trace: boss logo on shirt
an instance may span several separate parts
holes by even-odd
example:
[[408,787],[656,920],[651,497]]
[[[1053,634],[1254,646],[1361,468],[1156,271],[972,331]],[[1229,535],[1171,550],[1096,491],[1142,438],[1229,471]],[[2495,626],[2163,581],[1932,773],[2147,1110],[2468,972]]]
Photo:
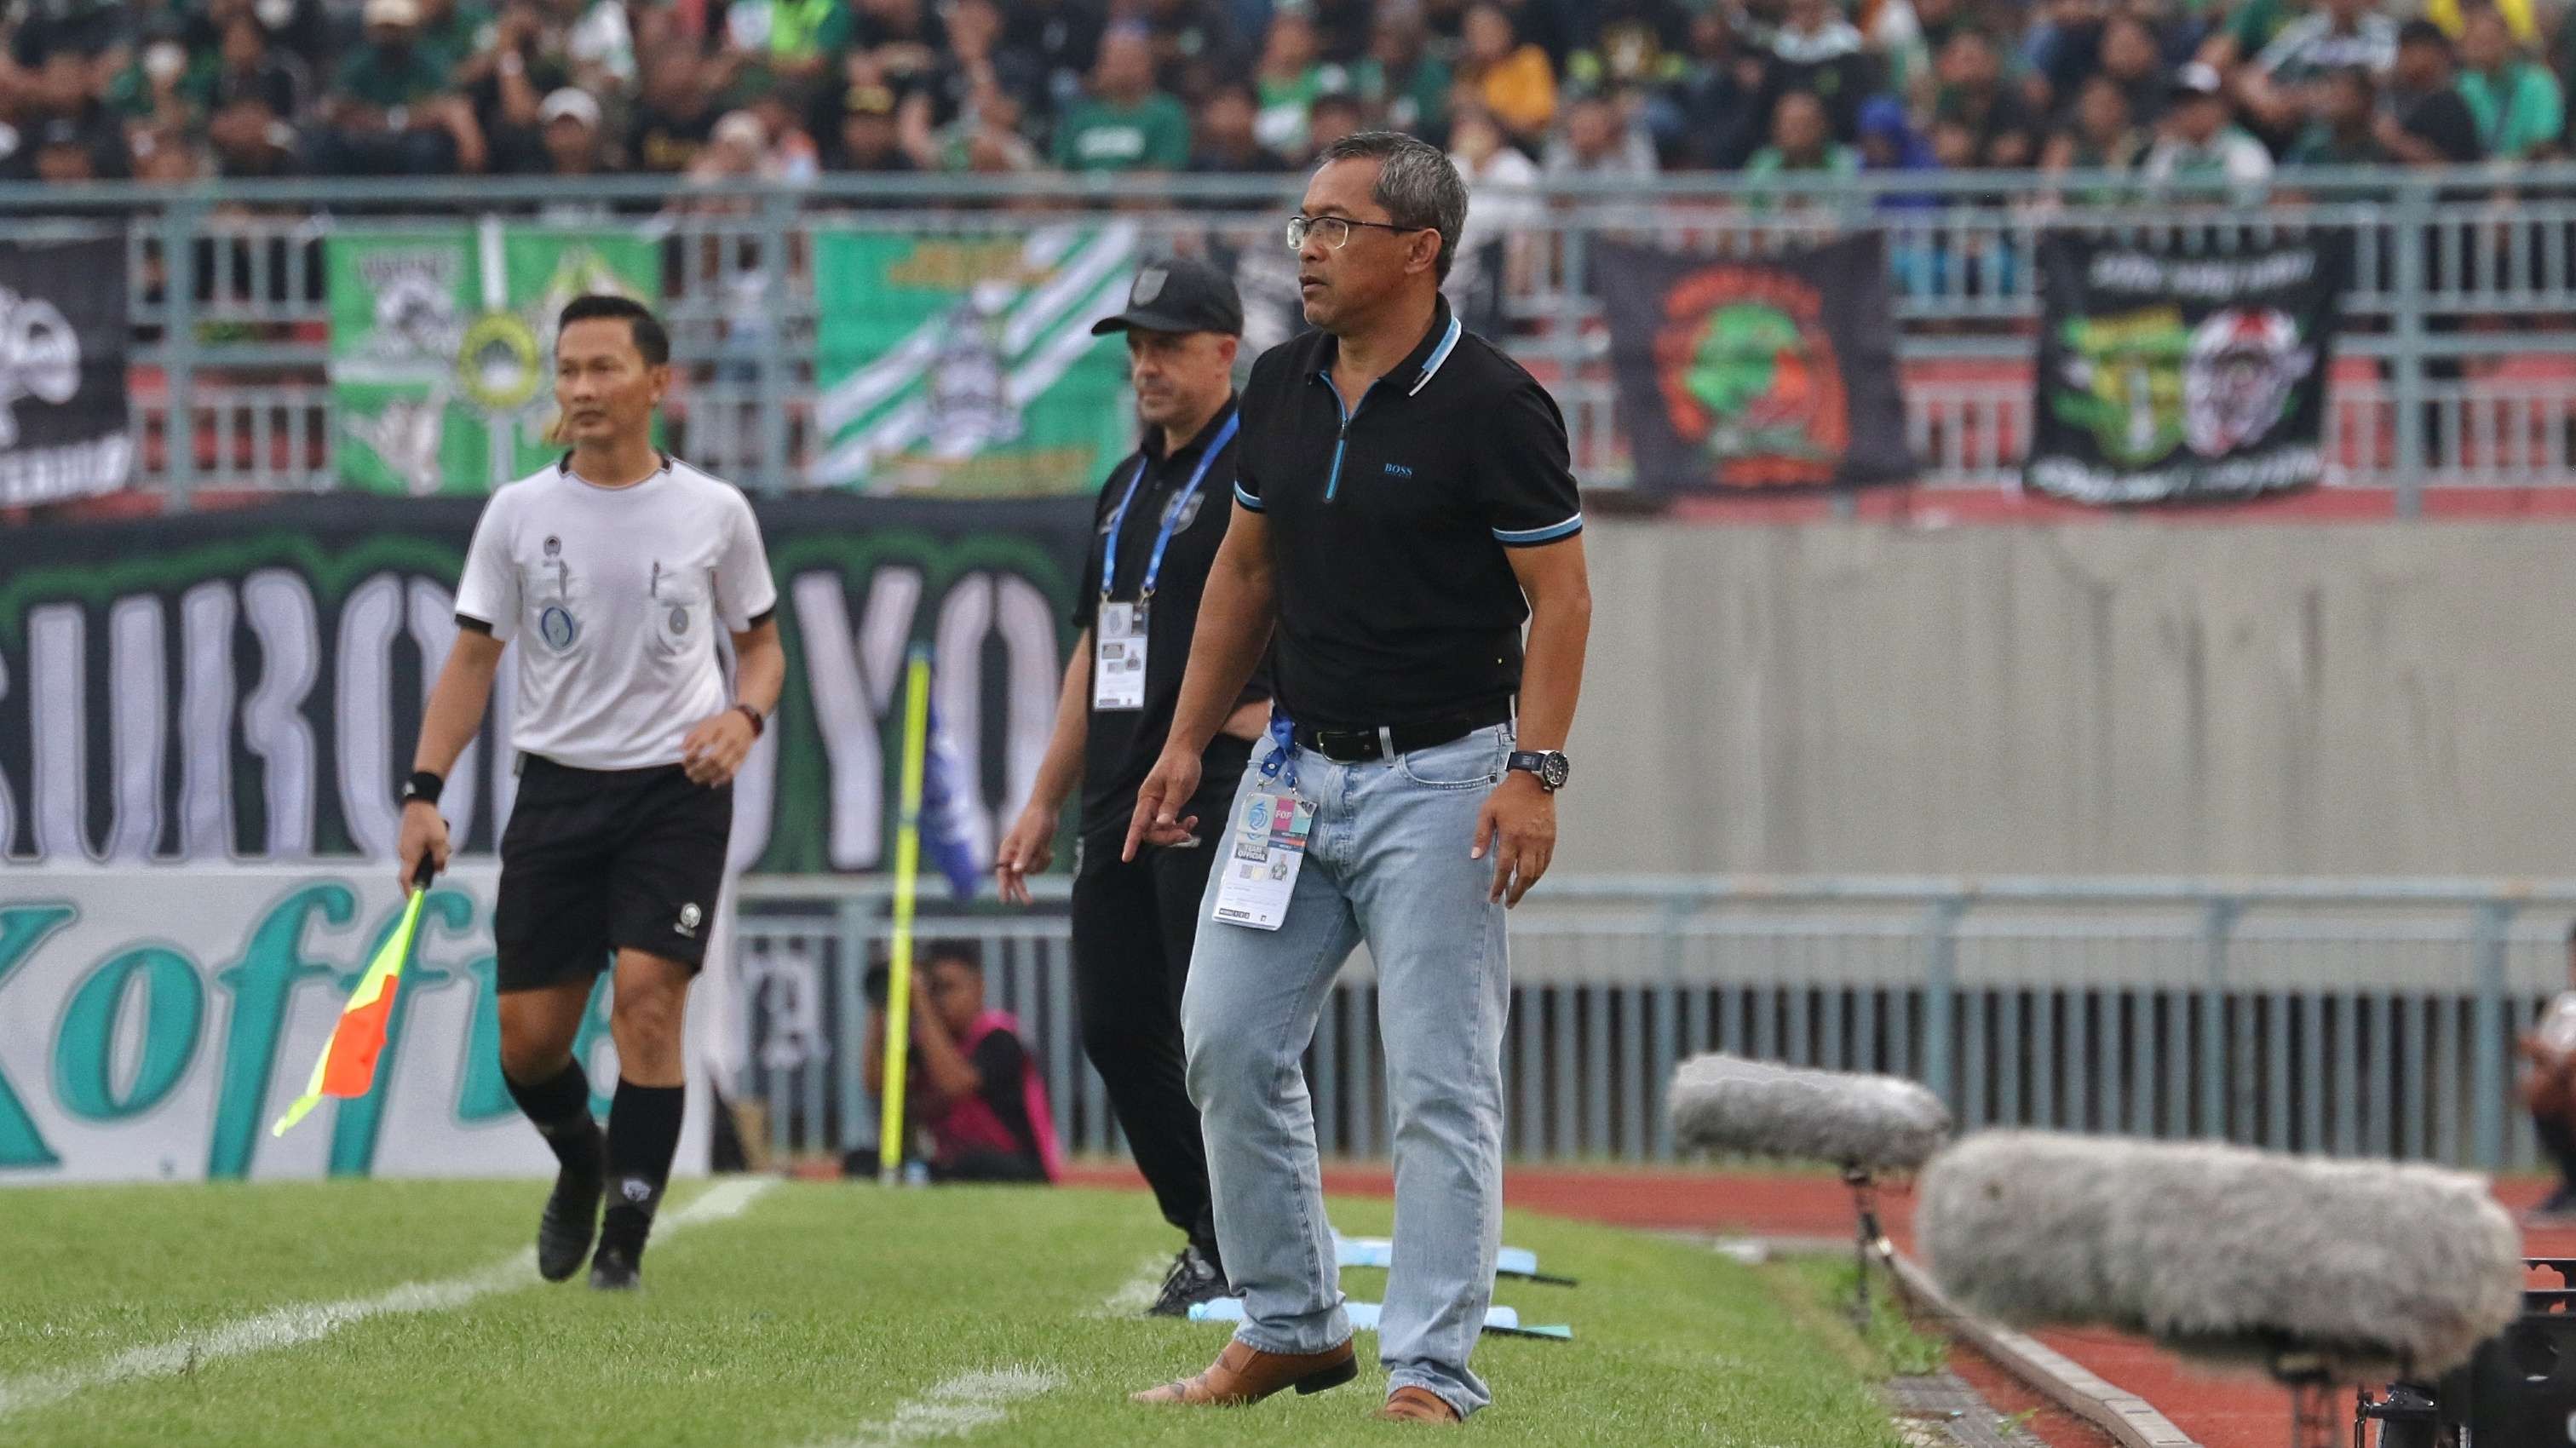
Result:
[[1410,478],[1414,476],[1414,470],[1409,466],[1392,462],[1384,463],[1384,471],[1388,475],[1400,478]]

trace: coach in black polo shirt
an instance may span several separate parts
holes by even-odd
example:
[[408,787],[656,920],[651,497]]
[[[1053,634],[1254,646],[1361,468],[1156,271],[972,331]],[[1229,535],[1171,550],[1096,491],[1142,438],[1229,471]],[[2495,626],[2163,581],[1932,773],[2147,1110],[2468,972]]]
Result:
[[[1292,1386],[1309,1393],[1356,1376],[1300,1064],[1335,973],[1364,939],[1377,969],[1396,1165],[1396,1234],[1379,1341],[1391,1391],[1382,1416],[1452,1423],[1490,1401],[1468,1364],[1490,1297],[1500,1219],[1501,1041],[1508,991],[1504,913],[1548,868],[1590,614],[1579,504],[1559,410],[1527,373],[1452,317],[1438,290],[1465,224],[1465,186],[1441,152],[1409,136],[1365,132],[1329,146],[1288,229],[1312,332],[1264,354],[1245,388],[1236,517],[1214,565],[1168,745],[1139,792],[1127,847],[1176,841],[1195,825],[1223,850],[1202,911],[1183,1015],[1191,1093],[1203,1112],[1220,1245],[1247,1318],[1214,1366],[1138,1397],[1174,1403],[1242,1403]],[[1265,759],[1246,775],[1221,827],[1199,822],[1202,755],[1275,632],[1279,713]]]
[[[1180,1010],[1200,900],[1216,850],[1191,842],[1148,848],[1130,862],[1120,854],[1138,787],[1165,746],[1209,569],[1228,530],[1240,451],[1232,377],[1244,315],[1232,280],[1206,263],[1178,258],[1140,267],[1125,311],[1094,326],[1095,334],[1125,331],[1144,440],[1107,478],[1074,622],[1082,633],[1067,670],[1050,743],[1027,806],[998,848],[998,881],[1005,900],[1028,901],[1026,874],[1047,868],[1064,803],[1080,783],[1079,849],[1071,902],[1074,975],[1083,1041],[1164,1217],[1188,1236],[1151,1311],[1176,1316],[1228,1292],[1215,1230],[1199,1113],[1186,1092]],[[1191,811],[1220,818],[1269,715],[1270,683],[1254,676],[1239,688],[1231,715],[1202,749],[1205,800]]]

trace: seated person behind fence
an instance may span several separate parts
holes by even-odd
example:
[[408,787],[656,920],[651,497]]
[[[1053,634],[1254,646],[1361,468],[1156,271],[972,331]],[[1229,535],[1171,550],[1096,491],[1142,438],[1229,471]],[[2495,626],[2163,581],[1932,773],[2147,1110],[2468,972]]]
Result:
[[2528,1064],[2521,1080],[2521,1095],[2549,1163],[2560,1174],[2557,1188],[2525,1219],[2532,1224],[2576,1224],[2576,927],[2572,927],[2567,942],[2571,988],[2554,996],[2531,1031],[2521,1038],[2517,1049]]
[[[1054,1182],[1061,1171],[1049,1104],[1037,1060],[1022,1041],[1018,1023],[1009,1013],[987,1007],[981,955],[972,943],[933,940],[922,947],[913,976],[906,1116],[931,1138],[930,1172],[936,1181]],[[861,1066],[872,1093],[882,1093],[888,972],[882,964],[870,970],[865,982],[869,1005]],[[853,1161],[849,1168],[864,1174],[874,1164]]]

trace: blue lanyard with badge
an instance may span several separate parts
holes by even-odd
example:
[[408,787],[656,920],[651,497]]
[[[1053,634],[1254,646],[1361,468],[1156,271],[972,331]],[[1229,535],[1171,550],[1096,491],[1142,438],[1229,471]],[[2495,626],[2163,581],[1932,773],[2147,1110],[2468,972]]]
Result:
[[1264,782],[1251,790],[1229,833],[1212,914],[1217,921],[1262,930],[1278,930],[1283,922],[1311,835],[1314,807],[1298,793],[1292,725],[1286,716],[1275,712],[1270,727],[1271,751],[1259,769]]
[[1095,635],[1092,707],[1101,710],[1132,710],[1144,707],[1149,611],[1165,553],[1213,463],[1238,432],[1242,415],[1237,411],[1208,444],[1183,489],[1165,507],[1135,603],[1112,603],[1119,537],[1151,459],[1141,458],[1111,519],[1106,536]]

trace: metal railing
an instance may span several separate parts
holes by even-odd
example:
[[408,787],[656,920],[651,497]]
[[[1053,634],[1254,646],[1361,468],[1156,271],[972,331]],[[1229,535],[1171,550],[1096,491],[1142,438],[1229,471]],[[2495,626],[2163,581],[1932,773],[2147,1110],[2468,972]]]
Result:
[[[1590,253],[1599,237],[1640,238],[1711,256],[1758,254],[1866,226],[1888,237],[1910,432],[1933,487],[2011,486],[2029,423],[2035,239],[2046,226],[2079,226],[2225,251],[2270,234],[2325,228],[2351,232],[2357,258],[2328,431],[2337,482],[2394,487],[2410,512],[2426,487],[2560,482],[2576,431],[2576,219],[2576,166],[2512,170],[2285,172],[2266,197],[2182,198],[2145,192],[2136,177],[1989,173],[1796,178],[1794,185],[1713,174],[1672,175],[1649,189],[1566,180],[1521,197],[1480,196],[1484,215],[1518,205],[1504,236],[1478,232],[1472,206],[1466,256],[1498,285],[1473,313],[1549,384],[1566,412],[1578,472],[1591,487],[1621,487],[1629,478]],[[303,489],[333,486],[345,436],[328,380],[330,326],[321,249],[345,227],[498,216],[534,229],[613,224],[659,238],[681,384],[671,409],[680,450],[755,487],[802,487],[823,449],[815,412],[813,236],[839,226],[1023,237],[1048,226],[1116,226],[1140,255],[1178,249],[1234,263],[1253,306],[1256,347],[1294,306],[1293,271],[1277,237],[1297,183],[1257,177],[1090,178],[827,177],[810,184],[691,186],[665,178],[244,182],[197,185],[0,186],[0,215],[18,236],[122,233],[126,239],[144,480],[183,508],[198,488]]]
[[[1513,1000],[1505,1044],[1507,1149],[1523,1159],[1672,1159],[1662,1093],[1676,1063],[1697,1051],[1724,1050],[1801,1065],[1891,1072],[1923,1079],[1949,1100],[1963,1130],[2010,1126],[2231,1141],[2284,1150],[2523,1169],[2537,1161],[2530,1126],[2510,1100],[2513,1042],[2568,979],[2566,937],[2576,884],[2427,880],[1673,878],[1551,880],[1512,919]],[[875,1140],[875,1108],[857,1065],[861,973],[891,931],[882,881],[855,878],[748,877],[736,945],[749,1037],[744,1096],[765,1101],[774,1150],[833,1154]],[[1122,1149],[1099,1079],[1080,1055],[1060,881],[1037,913],[995,914],[990,904],[925,914],[923,934],[978,942],[993,1002],[1020,1017],[1043,1064],[1060,1137],[1074,1150]],[[1321,1148],[1332,1155],[1381,1156],[1389,1141],[1372,972],[1363,951],[1329,999],[1307,1062]]]

